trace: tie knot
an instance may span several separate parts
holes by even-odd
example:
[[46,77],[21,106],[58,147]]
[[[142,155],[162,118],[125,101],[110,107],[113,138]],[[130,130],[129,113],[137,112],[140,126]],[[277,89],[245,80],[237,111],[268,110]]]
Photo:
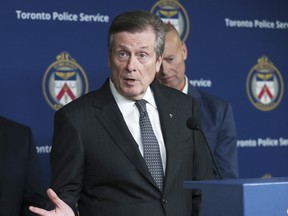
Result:
[[147,101],[143,99],[136,101],[135,103],[141,115],[142,114],[146,112],[146,105]]

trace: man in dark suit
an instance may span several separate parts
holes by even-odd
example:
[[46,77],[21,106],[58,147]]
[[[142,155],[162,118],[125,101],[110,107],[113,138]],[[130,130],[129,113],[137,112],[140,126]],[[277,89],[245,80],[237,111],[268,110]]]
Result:
[[[237,137],[235,124],[233,115],[231,105],[225,101],[202,91],[198,90],[189,83],[185,73],[186,66],[185,63],[188,53],[185,43],[181,41],[179,34],[173,25],[168,22],[165,26],[166,30],[165,49],[164,49],[162,66],[159,73],[157,73],[157,80],[162,84],[179,90],[195,98],[200,108],[200,122],[205,135],[219,165],[219,168],[222,174],[223,178],[238,178],[238,168],[237,145]],[[214,167],[215,172],[216,174],[216,167]]]
[[31,130],[29,127],[23,125],[0,116],[0,171],[1,175],[0,182],[0,216],[19,216],[34,215],[28,209],[29,205],[41,206],[44,201],[45,192],[42,180],[40,175],[41,171],[39,165],[37,154],[33,141]]
[[[50,211],[33,207],[29,209],[41,215],[72,215],[76,214],[76,202],[81,216],[148,216],[192,216],[192,191],[183,188],[183,181],[190,180],[212,179],[214,176],[205,145],[198,140],[199,133],[189,130],[186,126],[187,118],[197,115],[194,99],[174,89],[152,83],[156,73],[160,68],[164,48],[165,34],[164,24],[159,17],[148,12],[140,11],[131,11],[117,16],[111,24],[108,34],[109,65],[112,73],[110,77],[99,90],[91,92],[73,101],[55,113],[55,128],[51,154],[52,168],[52,185],[48,192],[49,197],[55,205]],[[144,140],[140,133],[139,118],[140,114],[135,104],[145,98],[147,110],[157,141],[157,148],[160,149],[161,163],[164,173],[163,186],[159,186],[154,179],[145,161]]]

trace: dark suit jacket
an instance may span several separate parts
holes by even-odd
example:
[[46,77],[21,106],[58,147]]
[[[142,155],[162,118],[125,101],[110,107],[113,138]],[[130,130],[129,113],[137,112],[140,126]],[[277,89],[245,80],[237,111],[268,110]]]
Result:
[[34,143],[33,142],[30,128],[2,117],[0,117],[0,176],[1,174],[0,183],[0,216],[9,216],[32,215],[28,209],[28,205],[40,206],[44,204],[43,199],[45,191],[42,181],[41,171],[39,167],[39,163]]
[[163,195],[159,190],[151,176],[135,141],[126,125],[123,117],[111,93],[108,83],[107,81],[100,90],[89,93],[73,101],[55,113],[55,119],[53,144],[51,153],[52,169],[52,187],[64,201],[73,207],[78,200],[79,211],[81,216],[164,216],[191,216],[192,196],[191,190],[183,189],[183,180],[208,179],[214,178],[210,162],[204,145],[198,142],[198,132],[193,132],[186,128],[186,120],[194,114],[194,99],[176,90],[162,86],[151,85],[159,111],[161,127],[166,147],[167,163]]
[[188,94],[194,97],[198,103],[200,108],[200,122],[204,133],[219,165],[220,170],[224,178],[239,178],[238,166],[237,145],[237,137],[235,124],[233,115],[231,105],[225,101],[221,99],[206,93],[202,91],[198,90],[189,84]]

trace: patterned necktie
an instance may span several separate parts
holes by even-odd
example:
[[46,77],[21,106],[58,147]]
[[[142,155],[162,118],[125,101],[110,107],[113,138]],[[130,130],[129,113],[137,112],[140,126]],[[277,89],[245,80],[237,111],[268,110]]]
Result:
[[139,119],[140,126],[143,145],[144,151],[144,159],[153,178],[161,191],[162,191],[163,187],[163,182],[164,176],[162,163],[159,146],[158,142],[154,133],[152,127],[146,108],[146,101],[142,99],[143,100],[136,101],[136,105],[139,111],[140,115],[140,121]]

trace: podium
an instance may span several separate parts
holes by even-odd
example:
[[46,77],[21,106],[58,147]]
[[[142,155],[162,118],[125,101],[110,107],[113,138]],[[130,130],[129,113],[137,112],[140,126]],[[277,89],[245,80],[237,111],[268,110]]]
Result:
[[201,206],[202,212],[201,216],[288,216],[288,177],[281,177],[279,178],[268,178],[246,179],[232,179],[216,180],[194,181],[184,181],[184,189],[200,189],[202,194],[202,202]]

